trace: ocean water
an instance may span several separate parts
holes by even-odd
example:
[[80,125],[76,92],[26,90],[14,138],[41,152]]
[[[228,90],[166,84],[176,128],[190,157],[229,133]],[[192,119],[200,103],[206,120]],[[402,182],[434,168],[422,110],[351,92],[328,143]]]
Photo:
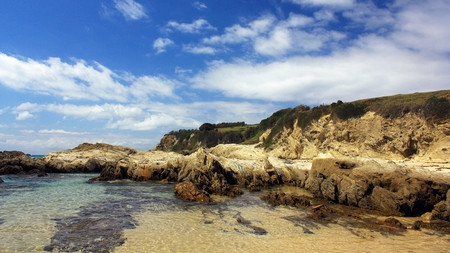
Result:
[[[5,183],[0,184],[0,252],[381,252],[450,252],[450,236],[432,230],[412,231],[385,231],[350,223],[344,219],[329,223],[317,222],[306,217],[311,210],[286,207],[272,207],[259,199],[263,192],[254,193],[246,192],[241,196],[233,199],[217,196],[213,196],[217,202],[209,205],[185,202],[175,198],[173,193],[174,185],[149,182],[118,181],[99,183],[87,183],[88,179],[97,176],[92,174],[49,174],[49,177],[23,176],[1,176]],[[404,218],[400,220],[405,224],[412,224],[415,218]],[[303,190],[290,187],[285,187],[280,190],[296,192]],[[373,220],[383,219],[386,217],[368,217]]]

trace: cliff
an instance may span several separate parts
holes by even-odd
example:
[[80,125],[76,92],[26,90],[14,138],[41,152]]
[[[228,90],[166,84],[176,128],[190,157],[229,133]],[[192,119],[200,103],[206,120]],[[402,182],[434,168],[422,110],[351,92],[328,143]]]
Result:
[[[269,154],[280,158],[293,159],[311,159],[322,153],[328,153],[336,157],[364,157],[388,159],[403,159],[407,158],[428,159],[447,159],[450,154],[450,91],[436,91],[438,92],[418,93],[369,99],[345,103],[339,101],[330,105],[322,105],[315,107],[302,106],[280,110],[268,118],[263,120],[259,124],[244,128],[229,128],[225,131],[214,131],[182,130],[165,135],[157,146],[157,150],[183,152],[187,154],[194,152],[199,147],[209,148],[219,144],[234,143],[247,144],[260,143]],[[236,138],[228,137],[232,135]]]

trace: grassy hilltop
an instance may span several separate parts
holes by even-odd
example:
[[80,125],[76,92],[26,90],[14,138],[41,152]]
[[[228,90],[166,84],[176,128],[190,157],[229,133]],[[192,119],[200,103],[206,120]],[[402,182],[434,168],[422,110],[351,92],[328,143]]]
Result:
[[249,125],[243,122],[212,124],[206,123],[197,130],[185,130],[173,131],[165,135],[156,149],[186,153],[190,153],[201,147],[212,147],[219,144],[237,143],[242,144],[254,144],[259,142],[259,137],[268,130],[271,129],[270,134],[264,139],[263,144],[265,148],[269,148],[272,144],[273,138],[284,129],[293,129],[296,122],[298,127],[304,129],[308,127],[310,123],[317,120],[323,116],[330,115],[333,120],[346,120],[351,118],[360,117],[368,112],[373,112],[385,118],[400,118],[409,113],[414,113],[430,122],[439,122],[450,118],[450,90],[432,92],[405,94],[359,100],[351,102],[346,102],[338,101],[328,105],[322,105],[311,107],[304,105],[300,105],[294,108],[288,108],[280,110],[274,113],[266,119],[262,120],[259,124]]

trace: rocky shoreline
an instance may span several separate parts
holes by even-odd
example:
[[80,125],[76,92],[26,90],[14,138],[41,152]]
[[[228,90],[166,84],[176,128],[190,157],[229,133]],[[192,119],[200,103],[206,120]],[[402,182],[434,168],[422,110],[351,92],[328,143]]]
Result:
[[[417,166],[418,161],[390,161],[375,159],[353,158],[335,158],[325,154],[312,160],[291,160],[273,157],[257,146],[231,144],[221,145],[208,149],[198,149],[194,154],[182,155],[177,153],[157,151],[141,152],[130,148],[101,144],[92,144],[84,143],[73,149],[57,152],[51,152],[41,159],[31,158],[21,152],[1,152],[0,174],[36,174],[42,177],[46,173],[87,173],[92,172],[101,173],[97,178],[91,178],[90,182],[128,179],[139,181],[153,180],[178,183],[175,189],[176,196],[186,200],[209,203],[213,201],[212,194],[234,197],[241,195],[243,187],[252,192],[279,185],[290,185],[303,188],[311,192],[313,197],[330,203],[378,211],[386,215],[405,216],[422,216],[424,221],[439,220],[448,222],[450,218],[450,177],[445,166],[440,170],[431,170]],[[278,194],[279,204],[296,206],[302,198],[305,204],[304,196],[293,196],[281,198]]]

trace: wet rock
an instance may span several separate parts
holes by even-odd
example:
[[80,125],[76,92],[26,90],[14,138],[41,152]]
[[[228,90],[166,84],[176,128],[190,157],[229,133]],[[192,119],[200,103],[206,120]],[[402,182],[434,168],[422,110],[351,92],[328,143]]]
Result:
[[287,194],[283,192],[269,192],[261,197],[261,199],[267,201],[270,205],[274,206],[283,205],[297,207],[304,207],[311,206],[311,204],[312,198],[308,196],[303,195],[291,194]]
[[45,163],[44,163],[43,159],[33,158],[30,157],[24,153],[19,151],[4,151],[0,153],[0,175],[11,174],[34,174],[45,173],[46,169]]
[[4,182],[0,176],[0,183],[3,183]]
[[406,225],[405,227],[398,219],[394,218],[390,217],[392,218],[388,218],[384,220],[384,223],[389,224],[391,226],[402,229],[406,229]]
[[178,183],[175,187],[175,188],[174,192],[177,197],[183,200],[190,201],[200,202],[204,203],[208,203],[212,202],[212,200],[207,192],[200,190],[196,187],[196,185],[191,182],[181,182],[183,183]]

